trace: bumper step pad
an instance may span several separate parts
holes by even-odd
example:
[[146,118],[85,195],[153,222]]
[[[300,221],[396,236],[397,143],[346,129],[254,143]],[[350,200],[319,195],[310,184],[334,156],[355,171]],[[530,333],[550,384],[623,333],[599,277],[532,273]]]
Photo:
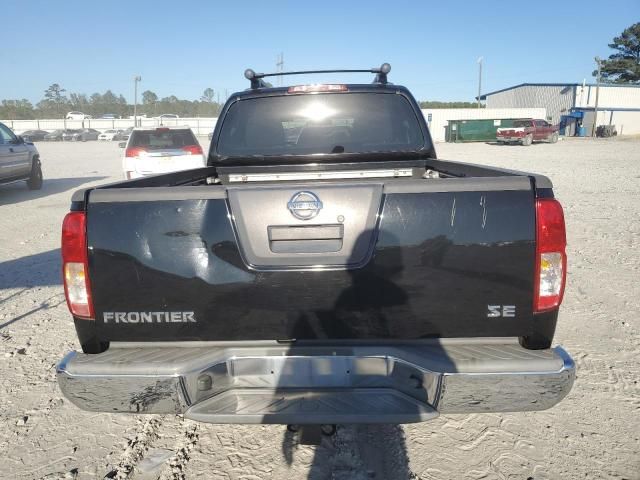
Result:
[[287,423],[300,424],[355,423],[412,423],[434,419],[438,414],[432,407],[398,391],[382,389],[325,390],[311,391],[280,391],[269,389],[245,389],[228,391],[194,405],[185,413],[185,417],[196,421],[214,423],[254,423],[277,424]]

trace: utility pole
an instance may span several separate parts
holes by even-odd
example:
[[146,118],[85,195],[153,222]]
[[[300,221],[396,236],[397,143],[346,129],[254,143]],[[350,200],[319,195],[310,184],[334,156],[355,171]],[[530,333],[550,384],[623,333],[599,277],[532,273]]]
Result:
[[477,104],[478,108],[481,108],[481,102],[480,98],[481,94],[482,78],[482,66],[483,58],[482,56],[478,58],[479,71],[478,84],[478,93]]
[[137,127],[137,88],[138,82],[142,81],[141,80],[141,76],[137,75],[135,76],[134,77],[134,127]]
[[[278,55],[276,64],[277,70],[276,68],[277,72],[281,73],[284,71],[284,67],[283,52],[282,52]],[[278,76],[278,86],[282,86],[283,83],[282,76]]]
[[598,111],[599,96],[599,92],[601,77],[601,61],[600,57],[596,56],[594,60],[596,61],[597,65],[596,89],[595,105],[594,112],[594,116],[592,132],[592,137],[596,136],[597,125]]

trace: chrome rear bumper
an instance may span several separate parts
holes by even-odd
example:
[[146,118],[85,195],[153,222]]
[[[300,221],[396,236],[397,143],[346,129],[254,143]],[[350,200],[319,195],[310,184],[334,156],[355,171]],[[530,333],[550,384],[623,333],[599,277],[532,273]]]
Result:
[[544,410],[558,403],[571,390],[575,376],[575,364],[562,347],[538,351],[526,350],[517,344],[484,339],[480,341],[455,339],[436,343],[402,346],[364,346],[298,347],[262,345],[254,346],[176,346],[161,345],[137,346],[115,345],[102,354],[92,355],[71,352],[57,366],[57,378],[64,395],[81,409],[102,412],[158,413],[183,413],[187,418],[210,423],[270,423],[293,424],[346,423],[408,423],[428,420],[442,413],[466,413]]

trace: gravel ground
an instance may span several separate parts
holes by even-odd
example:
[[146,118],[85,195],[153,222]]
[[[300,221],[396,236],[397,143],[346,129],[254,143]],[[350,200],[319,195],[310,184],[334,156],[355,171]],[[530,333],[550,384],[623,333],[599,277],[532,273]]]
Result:
[[29,192],[23,183],[0,187],[0,451],[4,451],[0,477],[10,479],[98,478],[255,480],[288,478],[333,479],[500,479],[615,478],[640,479],[640,368],[636,357],[640,343],[640,278],[638,252],[640,236],[640,139],[593,140],[578,139],[526,147],[479,144],[438,144],[440,157],[542,173],[553,179],[556,195],[564,205],[567,219],[570,263],[567,290],[556,337],[573,355],[580,371],[572,393],[556,407],[546,412],[441,417],[429,423],[400,426],[339,427],[337,435],[317,447],[298,446],[281,426],[223,426],[199,424],[174,416],[126,416],[82,412],[63,399],[55,382],[54,365],[67,350],[79,348],[59,280],[59,229],[74,189],[120,179],[120,151],[115,143],[39,144],[46,182],[41,192]]

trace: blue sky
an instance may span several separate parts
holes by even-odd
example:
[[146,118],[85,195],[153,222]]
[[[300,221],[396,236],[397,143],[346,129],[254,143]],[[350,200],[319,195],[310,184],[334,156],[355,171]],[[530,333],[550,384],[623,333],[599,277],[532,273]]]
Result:
[[[640,18],[640,0],[618,0],[608,9],[602,1],[524,2],[477,1],[379,1],[355,2],[322,0],[287,2],[283,1],[261,2],[244,1],[228,2],[173,0],[100,2],[69,0],[63,2],[2,0],[0,38],[0,98],[26,98],[36,103],[50,83],[60,83],[68,92],[92,94],[110,89],[133,101],[133,75],[142,75],[141,90],[151,89],[161,97],[174,94],[180,98],[197,99],[208,86],[223,94],[248,87],[242,73],[248,66],[257,71],[274,71],[277,54],[284,52],[285,70],[341,68],[368,68],[386,61],[392,64],[391,81],[408,86],[419,100],[472,101],[477,92],[477,57],[484,56],[483,93],[524,82],[591,82],[595,54],[606,58],[611,52],[607,45],[611,39]],[[369,82],[370,76],[359,74],[285,79],[286,84],[326,81]]]

